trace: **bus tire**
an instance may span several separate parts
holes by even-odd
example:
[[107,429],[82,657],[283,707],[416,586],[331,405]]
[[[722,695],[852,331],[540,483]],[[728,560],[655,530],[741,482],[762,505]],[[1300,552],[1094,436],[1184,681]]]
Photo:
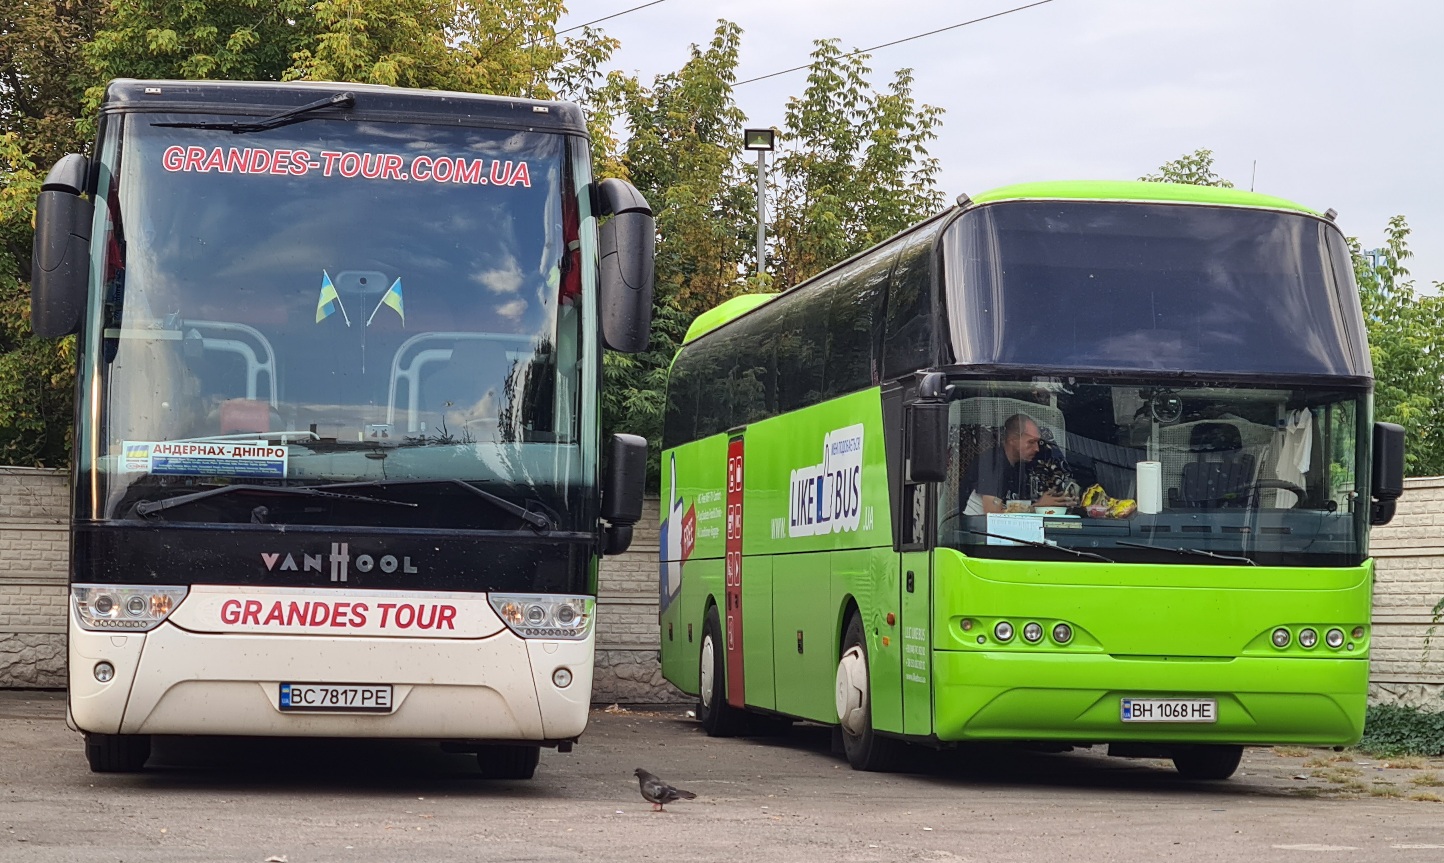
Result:
[[147,735],[120,735],[85,733],[84,737],[86,758],[93,773],[124,773],[140,771],[149,757],[151,748],[151,738]]
[[482,778],[501,780],[527,780],[533,777],[539,762],[540,747],[533,745],[506,745],[487,745],[478,750],[477,757]]
[[725,647],[717,610],[714,606],[708,609],[704,623],[699,655],[699,700],[696,712],[698,719],[710,737],[732,737],[743,733],[746,717],[743,711],[727,703],[726,690]]
[[1243,750],[1241,745],[1198,745],[1180,749],[1174,752],[1172,759],[1177,771],[1183,778],[1193,780],[1224,780],[1230,778],[1239,766]]
[[851,766],[858,771],[885,772],[895,769],[901,755],[903,744],[899,741],[879,735],[874,731],[871,719],[870,682],[867,647],[864,627],[860,616],[855,612],[849,619],[844,635],[843,648],[838,670],[839,707],[848,694],[841,691],[846,687],[855,687],[856,691],[851,697],[857,702],[853,708],[858,712],[851,721],[839,711],[840,728],[844,753]]

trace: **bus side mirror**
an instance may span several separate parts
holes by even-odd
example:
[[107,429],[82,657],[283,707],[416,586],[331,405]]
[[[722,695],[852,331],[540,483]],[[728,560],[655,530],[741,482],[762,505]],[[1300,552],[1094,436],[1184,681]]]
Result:
[[647,440],[639,436],[627,434],[613,434],[603,490],[602,516],[609,524],[605,534],[604,554],[615,555],[624,552],[631,543],[633,527],[641,518],[645,485],[647,457]]
[[89,280],[89,250],[94,204],[82,196],[89,165],[83,156],[72,154],[61,157],[48,174],[37,199],[35,232],[32,253],[31,292],[31,320],[34,333],[42,338],[59,338],[78,331],[83,317]]
[[906,444],[906,480],[911,483],[937,482],[946,480],[948,459],[947,442],[948,418],[948,404],[944,402],[919,402],[908,406]]
[[637,353],[645,350],[649,344],[654,274],[655,225],[652,212],[644,197],[631,184],[617,178],[608,178],[598,184],[596,207],[598,215],[611,216],[599,230],[599,306],[603,344],[610,349],[627,353]]
[[1398,424],[1377,421],[1373,428],[1373,451],[1371,489],[1370,523],[1375,526],[1389,523],[1394,516],[1397,500],[1404,492],[1405,454],[1405,430]]

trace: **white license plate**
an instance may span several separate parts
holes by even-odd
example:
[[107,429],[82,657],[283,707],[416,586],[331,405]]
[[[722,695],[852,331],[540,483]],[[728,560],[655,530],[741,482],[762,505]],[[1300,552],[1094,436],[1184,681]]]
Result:
[[1145,698],[1122,698],[1121,703],[1121,721],[1126,722],[1162,722],[1215,723],[1217,719],[1217,702],[1213,699],[1167,699]]
[[283,712],[390,712],[393,706],[391,685],[298,684],[294,683],[281,683],[279,691],[279,704]]

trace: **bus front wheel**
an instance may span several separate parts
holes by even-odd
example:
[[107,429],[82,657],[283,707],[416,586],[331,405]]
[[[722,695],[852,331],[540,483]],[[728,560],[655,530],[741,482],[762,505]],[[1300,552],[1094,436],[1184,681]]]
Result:
[[741,710],[727,703],[726,691],[725,648],[717,608],[714,606],[708,609],[704,623],[699,659],[699,698],[697,716],[707,734],[713,737],[731,737],[741,733],[746,718]]
[[121,735],[86,733],[84,737],[86,758],[93,773],[123,773],[140,771],[149,757],[151,748],[151,738],[147,735]]
[[846,628],[836,681],[836,698],[844,752],[851,766],[856,770],[882,772],[894,769],[901,753],[901,742],[880,736],[874,731],[871,720],[870,680],[865,630],[860,616],[853,614]]
[[509,780],[525,780],[532,779],[539,762],[540,747],[531,745],[518,745],[502,744],[482,747],[477,753],[478,763],[482,777],[486,779]]
[[1234,745],[1199,745],[1177,750],[1172,757],[1177,772],[1185,779],[1198,780],[1225,780],[1232,776],[1240,764],[1243,747]]

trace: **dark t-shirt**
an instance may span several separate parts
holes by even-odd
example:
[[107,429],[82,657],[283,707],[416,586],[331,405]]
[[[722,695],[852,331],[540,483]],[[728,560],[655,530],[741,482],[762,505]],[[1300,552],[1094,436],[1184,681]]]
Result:
[[1004,450],[1000,445],[981,455],[962,476],[959,500],[965,512],[972,493],[976,491],[980,495],[992,496],[1004,501],[1011,499],[1031,499],[1031,489],[1029,481],[1027,463],[1021,462],[1015,465],[1010,463]]

